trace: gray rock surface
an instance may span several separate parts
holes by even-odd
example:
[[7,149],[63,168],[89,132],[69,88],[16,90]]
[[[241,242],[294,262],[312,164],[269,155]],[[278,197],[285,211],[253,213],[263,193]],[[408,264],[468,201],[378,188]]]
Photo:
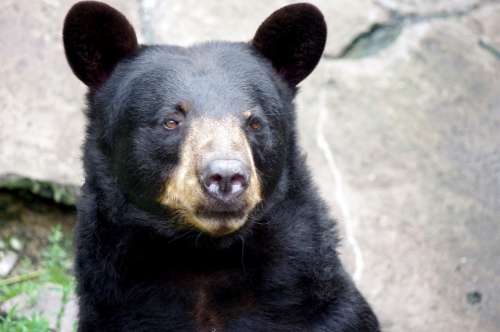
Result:
[[392,11],[407,15],[446,15],[452,13],[458,13],[465,12],[487,3],[495,2],[497,0],[375,0],[375,3],[382,7]]
[[0,251],[0,277],[5,277],[9,275],[12,270],[13,270],[19,259],[19,257],[17,253],[13,251],[9,250],[7,251]]
[[[303,88],[300,117],[304,126],[302,136],[313,170],[321,169],[318,183],[337,210],[349,210],[347,215],[338,214],[345,229],[344,253],[361,287],[374,304],[387,331],[451,331],[456,330],[495,331],[500,328],[498,313],[500,309],[500,268],[497,257],[500,249],[500,100],[498,96],[500,61],[490,52],[480,47],[481,29],[471,28],[478,21],[472,16],[428,21],[406,26],[395,43],[375,56],[357,60],[325,61]],[[476,291],[483,295],[482,302],[472,305],[467,300],[468,293]],[[499,16],[483,17],[482,24],[488,26],[498,21]],[[345,196],[334,195],[340,180]],[[489,13],[495,13],[497,8],[489,8]],[[320,142],[328,146],[322,151]]]
[[[3,0],[0,5],[0,57],[2,61],[0,68],[0,154],[0,174],[14,173],[38,179],[49,180],[60,183],[80,184],[82,180],[82,172],[80,164],[80,148],[84,131],[83,103],[85,90],[83,85],[74,78],[66,62],[61,39],[62,24],[65,14],[75,1],[49,0],[36,1],[24,0]],[[130,1],[108,1],[122,10],[137,26],[139,14],[137,3]]]
[[[341,254],[355,280],[379,314],[385,331],[500,331],[500,181],[500,6],[499,1],[461,0],[418,1],[400,0],[317,0],[316,4],[323,9],[330,27],[327,54],[314,74],[304,82],[298,100],[300,136],[316,181],[337,218],[344,238]],[[45,180],[76,184],[81,183],[80,150],[84,124],[81,112],[84,89],[67,68],[60,42],[60,26],[69,3],[56,1],[12,1],[0,4],[0,54],[4,63],[0,70],[0,175],[13,172]],[[288,1],[195,1],[169,2],[156,0],[124,1],[114,3],[132,19],[146,42],[163,42],[185,45],[209,39],[249,40],[264,17]]]
[[[236,41],[246,41],[251,39],[260,23],[275,10],[285,5],[296,2],[288,0],[250,1],[206,1],[200,6],[200,2],[196,0],[187,0],[180,2],[172,2],[156,0],[142,0],[143,8],[150,14],[143,22],[143,32],[147,42],[178,44],[186,46],[201,41],[222,39]],[[369,30],[372,24],[386,20],[388,16],[387,12],[381,9],[369,0],[316,0],[309,1],[322,9],[329,26],[329,36],[326,53],[332,56],[339,54],[357,34]]]

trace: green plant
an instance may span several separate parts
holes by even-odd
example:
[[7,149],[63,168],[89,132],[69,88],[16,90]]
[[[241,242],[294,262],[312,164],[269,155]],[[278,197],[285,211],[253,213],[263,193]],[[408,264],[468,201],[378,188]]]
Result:
[[[48,245],[42,252],[41,256],[42,260],[38,269],[34,270],[29,261],[22,264],[32,270],[0,281],[0,303],[4,302],[8,300],[23,294],[27,296],[28,301],[32,302],[36,302],[38,292],[43,285],[55,285],[61,292],[61,304],[56,319],[55,331],[60,331],[62,318],[63,317],[66,305],[71,297],[74,287],[74,278],[71,273],[71,258],[68,253],[69,241],[65,238],[60,224],[52,229],[50,236],[48,238]],[[22,314],[14,307],[7,313],[0,317],[0,332],[35,331],[51,331],[46,319],[38,314],[28,317]]]
[[2,316],[0,316],[0,332],[51,332],[48,321],[39,315],[34,315],[30,317],[18,317],[14,308]]

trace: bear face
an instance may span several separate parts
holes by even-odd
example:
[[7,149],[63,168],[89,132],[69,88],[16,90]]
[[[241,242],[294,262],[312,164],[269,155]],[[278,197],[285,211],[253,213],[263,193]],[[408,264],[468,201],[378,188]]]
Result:
[[133,29],[124,16],[113,8],[99,2],[87,1],[76,4],[67,15],[64,27],[64,43],[68,61],[76,76],[89,86],[89,137],[95,140],[103,155],[103,159],[125,196],[141,208],[169,216],[161,221],[176,229],[192,228],[215,237],[230,235],[248,225],[255,214],[269,203],[284,170],[286,150],[293,148],[294,116],[292,104],[296,85],[312,71],[321,57],[326,41],[326,26],[322,15],[314,6],[306,4],[288,5],[269,17],[260,27],[250,43],[211,42],[185,48],[170,46],[139,46]]
[[[272,193],[284,166],[283,159],[275,151],[286,152],[292,117],[283,103],[291,103],[291,96],[285,99],[286,89],[281,82],[274,80],[271,67],[261,63],[247,44],[212,43],[185,49],[162,47],[145,48],[132,59],[118,65],[110,78],[93,96],[95,114],[108,145],[110,158],[123,190],[136,200],[154,201],[182,216],[182,221],[209,234],[222,235],[240,228],[257,205]],[[101,125],[115,122],[115,126]]]

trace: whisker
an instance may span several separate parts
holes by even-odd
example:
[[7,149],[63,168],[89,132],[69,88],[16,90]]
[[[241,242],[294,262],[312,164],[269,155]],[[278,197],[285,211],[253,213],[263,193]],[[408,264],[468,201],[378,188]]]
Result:
[[202,235],[201,231],[196,237],[195,240],[195,248],[198,248],[198,243],[199,239]]
[[244,259],[244,250],[245,242],[243,236],[239,235],[239,237],[241,241],[241,264],[243,272],[243,274],[246,274],[246,271]]
[[168,242],[168,244],[169,244],[180,239],[185,237],[191,233],[192,233],[195,231],[191,229],[183,233],[178,236],[175,237]]

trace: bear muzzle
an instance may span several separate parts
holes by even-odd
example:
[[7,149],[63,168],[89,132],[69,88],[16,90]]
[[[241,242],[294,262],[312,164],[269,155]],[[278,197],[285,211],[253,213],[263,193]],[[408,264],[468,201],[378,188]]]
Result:
[[179,212],[186,224],[214,236],[222,236],[235,232],[245,224],[251,211],[261,200],[260,183],[254,163],[250,146],[245,135],[240,126],[234,119],[214,120],[210,119],[203,119],[203,121],[194,121],[183,144],[180,163],[174,173],[167,181],[163,192],[160,198],[161,203]]

